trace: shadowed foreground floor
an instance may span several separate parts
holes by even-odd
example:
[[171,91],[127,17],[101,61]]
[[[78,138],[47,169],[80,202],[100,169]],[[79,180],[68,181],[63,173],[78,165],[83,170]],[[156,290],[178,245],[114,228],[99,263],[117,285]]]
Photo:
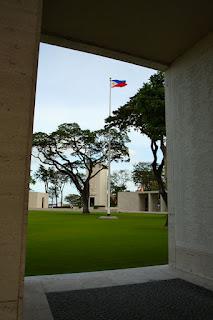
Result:
[[117,286],[93,289],[67,291],[63,292],[52,292],[46,294],[54,320],[101,320],[142,320],[206,320],[213,320],[213,292],[197,286],[180,279],[172,279],[170,280],[156,281],[139,284]]

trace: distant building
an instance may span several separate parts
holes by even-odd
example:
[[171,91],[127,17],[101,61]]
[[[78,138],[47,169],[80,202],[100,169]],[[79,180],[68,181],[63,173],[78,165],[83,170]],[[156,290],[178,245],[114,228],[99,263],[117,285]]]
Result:
[[30,191],[29,194],[28,209],[37,209],[48,208],[48,193],[34,192]]
[[144,211],[151,212],[167,212],[167,208],[165,203],[162,197],[159,193],[159,191],[138,191],[136,192],[119,192],[118,195],[118,210],[123,212],[127,211],[132,212]]
[[[102,207],[106,207],[107,205],[107,169],[103,169],[95,176],[90,180],[90,196],[89,203],[90,207],[98,206]],[[96,165],[93,171],[93,175],[94,174],[100,170],[101,166],[102,165]]]

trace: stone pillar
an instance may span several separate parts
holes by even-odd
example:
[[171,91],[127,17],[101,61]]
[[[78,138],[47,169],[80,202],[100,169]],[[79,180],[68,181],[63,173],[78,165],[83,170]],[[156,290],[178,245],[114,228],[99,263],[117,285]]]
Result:
[[0,113],[0,201],[1,206],[0,211],[0,319],[5,320],[16,320],[22,318],[23,283],[24,275],[25,253],[25,237],[27,218],[28,194],[28,188],[32,132],[34,105],[38,50],[40,35],[41,13],[41,0],[24,0],[20,1],[8,0],[1,0],[0,5]]
[[213,288],[213,198],[212,194],[213,186],[213,34],[211,33],[173,63],[166,74],[166,106],[168,150],[168,172],[169,228],[169,258],[170,266],[186,275],[193,281],[199,280],[201,284],[206,285],[207,284]]
[[148,210],[149,212],[153,212],[154,211],[153,208],[152,194],[150,193],[148,193]]

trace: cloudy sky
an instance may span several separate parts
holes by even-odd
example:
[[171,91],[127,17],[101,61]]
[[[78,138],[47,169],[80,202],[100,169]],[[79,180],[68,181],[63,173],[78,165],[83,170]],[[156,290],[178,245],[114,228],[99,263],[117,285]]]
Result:
[[[142,85],[155,72],[154,70],[115,60],[81,52],[49,45],[41,44],[40,48],[38,74],[34,126],[34,132],[41,131],[48,133],[56,129],[59,124],[66,123],[77,122],[84,129],[98,129],[103,127],[104,121],[108,114],[109,94],[109,77],[116,79],[126,80],[128,84],[125,88],[116,88],[112,89],[112,110],[114,110],[128,101],[129,97],[133,96]],[[149,140],[144,136],[136,132],[132,131],[130,135],[131,142],[129,145],[131,159],[130,163],[112,163],[112,170],[125,169],[131,170],[133,165],[139,161],[152,161],[152,156],[150,150]],[[32,187],[34,191],[44,191],[44,187],[41,182]],[[31,168],[33,173],[38,167],[39,163],[33,158]],[[65,193],[75,192],[74,187],[66,186]],[[128,187],[133,190],[136,189],[131,182]]]

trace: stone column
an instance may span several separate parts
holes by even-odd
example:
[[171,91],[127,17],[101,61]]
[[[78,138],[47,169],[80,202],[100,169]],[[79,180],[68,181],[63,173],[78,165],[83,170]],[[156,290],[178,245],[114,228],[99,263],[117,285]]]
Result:
[[24,0],[20,1],[8,0],[1,0],[0,5],[0,113],[0,225],[0,319],[5,320],[16,320],[22,318],[23,283],[24,275],[25,253],[25,237],[27,218],[28,194],[28,188],[32,132],[34,105],[38,50],[40,35],[41,13],[41,0]]
[[152,194],[150,193],[148,193],[148,210],[149,212],[153,212],[154,211],[153,208]]
[[207,285],[213,287],[213,198],[212,194],[213,184],[213,32],[201,40],[194,46],[174,62],[166,74],[166,106],[167,128],[168,163],[169,237],[169,258],[170,266],[183,273],[185,277],[194,282],[198,280],[201,285]]

